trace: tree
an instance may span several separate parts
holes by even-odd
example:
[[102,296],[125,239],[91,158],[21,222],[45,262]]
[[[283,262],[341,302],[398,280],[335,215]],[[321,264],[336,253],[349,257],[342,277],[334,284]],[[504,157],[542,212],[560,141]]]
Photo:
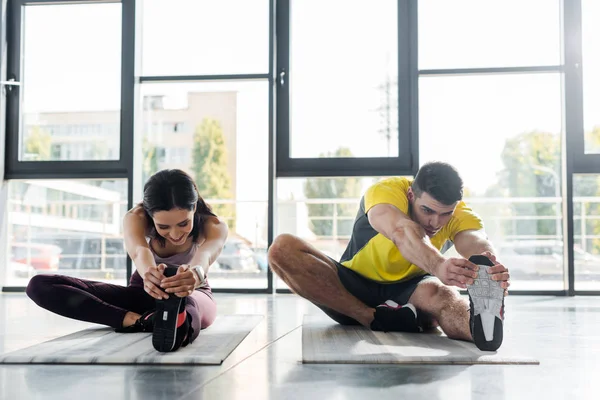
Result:
[[45,131],[41,130],[39,126],[34,126],[31,130],[31,132],[25,141],[25,151],[27,160],[36,161],[43,161],[50,160],[51,152],[51,136]]
[[[486,197],[560,197],[561,179],[561,144],[559,135],[536,131],[523,133],[506,141],[501,157],[505,168],[498,174],[498,182],[487,190]],[[504,227],[504,232],[513,235],[553,235],[560,234],[561,222],[557,225],[555,219],[537,220],[517,220],[511,219]],[[560,204],[548,203],[515,203],[510,204],[511,216],[545,216],[554,217],[561,214]],[[574,187],[574,196],[600,196],[600,178],[576,179]],[[585,136],[594,143],[600,143],[600,127],[597,127]],[[584,212],[588,215],[600,214],[600,204],[587,204]],[[600,234],[600,223],[591,220],[586,227],[588,231]],[[595,251],[600,252],[600,241],[595,241],[594,245]],[[582,211],[576,208],[575,214]]]
[[[507,140],[501,155],[504,167],[498,176],[498,183],[487,191],[487,196],[514,197],[553,197],[560,193],[560,181],[555,179],[560,176],[560,137],[554,134],[536,131],[523,133]],[[504,228],[509,234],[534,235],[556,235],[556,221],[548,219],[546,220],[524,220],[508,221]],[[512,215],[556,216],[561,211],[556,209],[556,205],[551,203],[525,203],[511,203]]]
[[[206,117],[196,129],[194,135],[194,144],[192,158],[193,164],[192,169],[194,178],[200,193],[204,198],[221,199],[232,199],[231,186],[231,178],[227,169],[227,149],[225,143],[225,138],[220,123],[216,120]],[[214,213],[226,219],[230,227],[234,229],[235,223],[235,210],[233,204],[212,205]]]
[[142,143],[142,153],[143,157],[142,168],[142,178],[144,183],[155,173],[159,171],[158,160],[157,147],[150,143],[145,136]]
[[[332,199],[359,198],[361,191],[361,182],[359,178],[311,178],[306,180],[304,187],[304,192],[307,199]],[[351,204],[307,204],[309,217],[327,217],[327,219],[316,219],[311,220],[311,230],[318,236],[334,236],[333,222],[334,212],[337,216],[354,217],[358,208],[358,204],[353,203]],[[350,235],[354,221],[350,219],[346,220],[337,221],[337,235]],[[320,157],[352,157],[351,151],[347,148],[342,147],[337,149],[334,153],[320,154]]]
[[593,153],[600,153],[600,125],[596,125],[590,132],[586,133],[585,137],[586,151]]

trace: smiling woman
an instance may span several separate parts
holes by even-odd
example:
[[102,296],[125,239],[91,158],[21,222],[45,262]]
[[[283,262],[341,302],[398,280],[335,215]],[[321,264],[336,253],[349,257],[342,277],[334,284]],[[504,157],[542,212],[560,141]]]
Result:
[[144,200],[126,214],[123,224],[126,251],[136,265],[136,272],[131,276],[130,284],[126,287],[56,275],[38,275],[31,279],[27,289],[28,296],[42,307],[61,315],[75,319],[107,325],[116,328],[117,332],[153,332],[153,345],[156,350],[163,352],[173,351],[192,342],[202,330],[211,325],[216,317],[216,306],[206,277],[209,267],[220,254],[228,234],[226,223],[220,221],[200,196],[196,185],[190,176],[181,170],[174,169],[158,171],[144,185]]

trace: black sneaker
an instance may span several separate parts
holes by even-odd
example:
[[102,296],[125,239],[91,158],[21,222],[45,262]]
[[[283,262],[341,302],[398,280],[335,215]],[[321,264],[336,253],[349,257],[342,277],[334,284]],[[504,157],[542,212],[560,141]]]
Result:
[[[156,299],[156,309],[154,319],[153,333],[152,342],[155,349],[160,352],[169,352],[177,350],[182,344],[188,335],[190,324],[188,316],[185,310],[186,301],[185,297],[181,298],[170,292],[168,299]],[[177,273],[177,268],[165,268],[164,275],[168,277],[173,276]]]
[[145,313],[132,325],[128,327],[124,327],[116,329],[115,332],[122,333],[151,332],[153,331],[154,323],[154,318],[155,310],[150,310]]
[[387,300],[384,304],[378,305],[375,309],[374,319],[371,324],[370,328],[374,331],[381,331],[388,332],[392,331],[403,332],[421,332],[417,320],[417,311],[413,304],[408,303],[402,306],[392,300]]
[[479,266],[478,275],[473,284],[467,286],[470,303],[470,330],[474,342],[479,349],[485,351],[495,351],[501,346],[503,339],[504,299],[504,290],[501,286],[501,282],[492,280],[488,272],[488,268],[493,266],[493,262],[487,257],[480,255],[476,255],[469,258],[469,261]]

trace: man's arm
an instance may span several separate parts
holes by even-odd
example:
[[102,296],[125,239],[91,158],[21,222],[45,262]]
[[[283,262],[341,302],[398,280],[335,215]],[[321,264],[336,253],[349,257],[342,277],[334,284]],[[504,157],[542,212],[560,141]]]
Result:
[[465,230],[456,234],[453,241],[457,251],[459,254],[467,259],[473,255],[478,255],[487,252],[492,254],[496,254],[496,251],[483,230]]
[[489,258],[495,265],[488,270],[494,280],[501,281],[501,287],[507,290],[510,285],[510,275],[508,269],[496,259],[496,251],[483,230],[467,230],[459,232],[455,235],[454,242],[457,252],[467,259],[473,255],[483,255]]
[[445,259],[442,255],[431,243],[423,228],[412,220],[404,213],[396,207],[390,204],[377,204],[370,209],[367,214],[370,225],[377,231],[393,242],[402,254],[404,258],[429,273],[434,274],[436,269],[439,264],[443,263]]
[[372,227],[394,243],[405,259],[427,272],[438,277],[445,284],[466,288],[466,284],[471,284],[476,275],[477,266],[465,259],[453,258],[446,259],[431,243],[424,230],[404,213],[396,207],[390,204],[377,204],[368,211],[367,216]]

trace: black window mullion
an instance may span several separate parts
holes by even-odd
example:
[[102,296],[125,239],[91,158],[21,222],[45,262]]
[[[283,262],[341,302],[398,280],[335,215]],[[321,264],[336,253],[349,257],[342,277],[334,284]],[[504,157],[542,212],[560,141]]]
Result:
[[276,89],[276,176],[279,176],[279,171],[286,163],[290,158],[290,129],[289,118],[290,114],[289,107],[290,103],[289,94],[290,68],[290,0],[277,0],[276,11],[276,64],[274,82]]

